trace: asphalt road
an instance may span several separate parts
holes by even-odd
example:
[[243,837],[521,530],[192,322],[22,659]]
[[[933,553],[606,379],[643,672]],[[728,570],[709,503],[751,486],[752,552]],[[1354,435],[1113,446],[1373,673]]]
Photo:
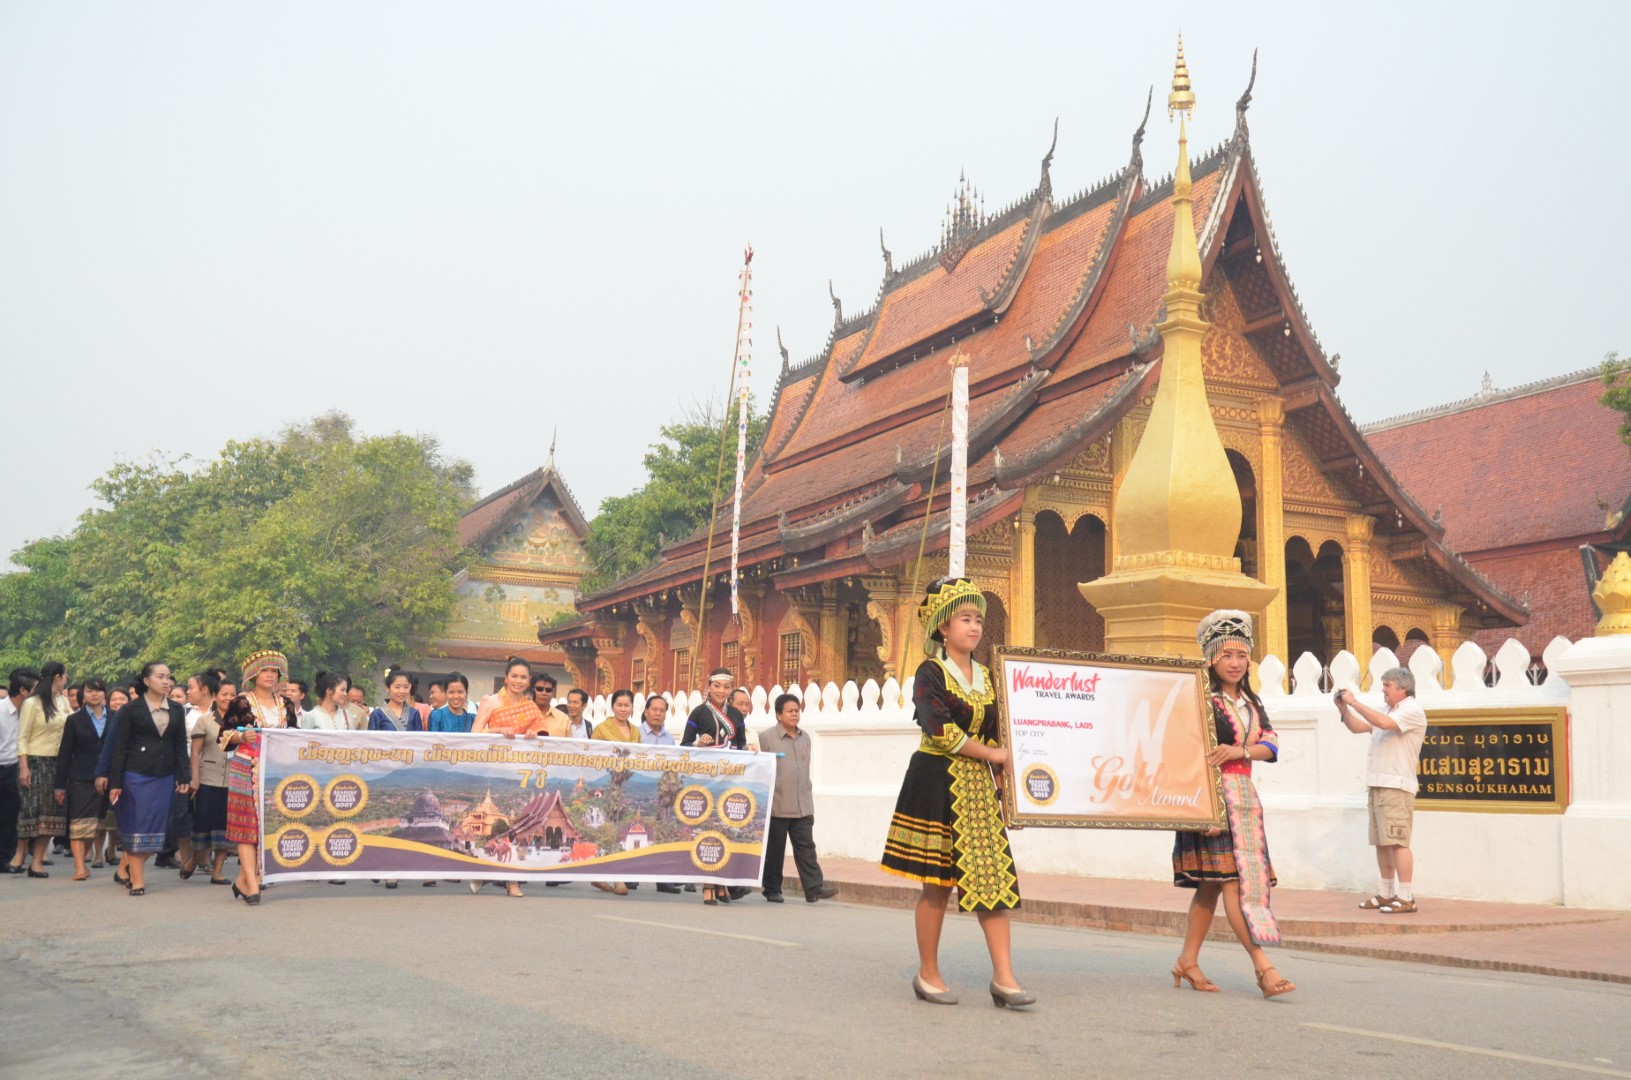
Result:
[[103,870],[89,883],[68,882],[61,858],[50,881],[0,877],[0,1076],[66,1078],[220,1076],[613,1076],[633,1075],[841,1077],[963,1075],[1163,1077],[1203,1072],[1272,1077],[1631,1077],[1631,987],[1281,951],[1275,958],[1301,989],[1274,1002],[1261,1000],[1241,950],[1210,942],[1201,960],[1223,994],[1174,991],[1167,975],[1178,946],[1174,939],[1017,924],[1017,969],[1040,1003],[1026,1014],[994,1009],[983,991],[990,974],[977,926],[967,915],[948,918],[942,965],[964,1004],[950,1009],[915,1002],[908,986],[914,966],[910,912],[838,903],[769,905],[756,895],[730,907],[704,907],[696,894],[663,896],[646,887],[623,899],[575,885],[509,899],[492,887],[473,897],[461,887],[281,884],[255,910],[233,901],[228,889],[151,872],[148,896],[130,899]]

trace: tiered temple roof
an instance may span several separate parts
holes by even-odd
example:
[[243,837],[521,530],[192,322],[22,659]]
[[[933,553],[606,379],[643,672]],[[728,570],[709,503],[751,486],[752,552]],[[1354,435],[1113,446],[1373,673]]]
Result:
[[[930,551],[944,546],[948,433],[943,418],[952,354],[966,354],[970,370],[969,532],[974,533],[1017,511],[1026,483],[1048,475],[1104,435],[1154,387],[1160,372],[1159,320],[1174,219],[1170,179],[1151,184],[1143,175],[1141,122],[1122,169],[1059,206],[1053,200],[1050,147],[1035,190],[989,219],[960,213],[937,249],[897,270],[889,256],[875,307],[845,320],[835,299],[835,324],[820,354],[794,367],[784,360],[763,445],[746,470],[740,563],[786,587],[886,569],[914,558],[924,517],[931,516]],[[1524,606],[1469,567],[1446,543],[1443,528],[1406,494],[1336,398],[1337,370],[1311,329],[1285,270],[1263,204],[1246,125],[1247,88],[1230,139],[1192,164],[1194,221],[1208,278],[1225,273],[1243,310],[1246,336],[1280,385],[1289,424],[1377,524],[1377,537],[1395,559],[1413,559],[1478,620],[1503,625],[1524,621]],[[698,581],[706,556],[706,529],[664,548],[656,564],[578,602],[589,613]],[[540,635],[545,642],[565,641],[581,631],[566,627]],[[939,482],[931,503],[930,486],[939,452]],[[711,565],[723,569],[717,543]]]

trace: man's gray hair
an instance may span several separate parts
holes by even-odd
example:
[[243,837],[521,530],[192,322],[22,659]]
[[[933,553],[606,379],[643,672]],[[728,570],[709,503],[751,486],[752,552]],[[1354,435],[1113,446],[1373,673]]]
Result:
[[1400,666],[1388,670],[1381,676],[1381,681],[1385,683],[1390,682],[1410,696],[1415,696],[1416,688],[1414,676],[1407,668]]

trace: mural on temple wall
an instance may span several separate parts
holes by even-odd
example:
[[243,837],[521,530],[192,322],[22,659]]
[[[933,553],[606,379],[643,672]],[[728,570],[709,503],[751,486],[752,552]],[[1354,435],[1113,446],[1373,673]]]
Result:
[[558,505],[546,492],[497,537],[490,548],[483,552],[482,561],[498,567],[561,570],[584,574],[591,568],[585,549]]
[[538,629],[574,613],[575,592],[570,586],[560,585],[543,586],[504,584],[469,577],[459,583],[457,608],[444,637],[472,641],[497,641],[536,646]]

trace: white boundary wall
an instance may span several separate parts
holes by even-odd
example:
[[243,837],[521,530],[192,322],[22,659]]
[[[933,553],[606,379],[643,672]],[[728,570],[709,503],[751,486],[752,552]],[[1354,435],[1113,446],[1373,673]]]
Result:
[[[1417,680],[1417,697],[1427,710],[1549,705],[1570,707],[1571,807],[1566,814],[1478,813],[1418,810],[1414,826],[1415,887],[1422,896],[1631,909],[1631,636],[1552,642],[1543,655],[1549,675],[1540,685],[1530,682],[1531,655],[1513,638],[1490,657],[1470,641],[1453,654],[1451,689],[1443,688],[1441,659],[1430,648],[1417,648],[1408,665]],[[1378,883],[1373,851],[1366,842],[1364,769],[1369,737],[1350,733],[1338,720],[1328,687],[1370,686],[1360,699],[1381,708],[1379,676],[1399,661],[1385,648],[1373,656],[1365,672],[1354,655],[1342,651],[1326,666],[1307,653],[1294,666],[1289,694],[1284,662],[1266,657],[1258,671],[1265,706],[1280,740],[1280,762],[1254,767],[1254,778],[1265,805],[1267,836],[1281,886],[1374,893]],[[911,679],[902,687],[892,680],[791,690],[805,703],[802,723],[814,742],[813,781],[818,807],[815,835],[821,854],[875,861],[880,855],[904,769],[920,738],[909,707]],[[1011,833],[1016,860],[1023,872],[1169,881],[1172,834],[1166,831],[1035,829]],[[770,706],[783,687],[754,688],[750,732],[771,726]],[[687,711],[704,699],[695,692],[672,695],[668,728],[678,739]],[[605,697],[589,707],[595,718],[609,713]],[[1484,683],[1493,662],[1494,686]]]

